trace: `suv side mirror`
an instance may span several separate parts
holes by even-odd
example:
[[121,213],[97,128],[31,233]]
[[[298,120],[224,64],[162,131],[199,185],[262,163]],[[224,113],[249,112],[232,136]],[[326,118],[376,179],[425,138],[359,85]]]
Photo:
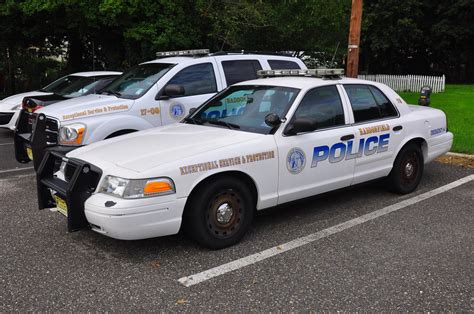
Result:
[[309,118],[297,118],[289,124],[285,131],[286,136],[287,135],[295,135],[299,133],[301,133],[313,131],[317,128],[317,123],[315,119]]
[[183,96],[185,94],[185,90],[183,86],[182,85],[174,84],[169,84],[164,87],[164,89],[154,98],[157,100],[167,100],[167,99],[179,96]]

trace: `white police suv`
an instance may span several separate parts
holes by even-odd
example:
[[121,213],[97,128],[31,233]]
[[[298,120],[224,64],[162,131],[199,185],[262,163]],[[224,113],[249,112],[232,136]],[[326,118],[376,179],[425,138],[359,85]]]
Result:
[[447,129],[446,115],[441,111],[427,107],[407,105],[400,96],[384,84],[340,77],[342,70],[266,70],[258,73],[265,78],[238,83],[226,89],[209,100],[177,124],[151,129],[96,143],[74,150],[65,156],[49,152],[38,171],[39,208],[55,208],[66,216],[70,231],[88,228],[112,238],[131,240],[175,234],[183,227],[201,244],[214,249],[226,247],[239,241],[248,229],[255,211],[369,180],[386,177],[387,186],[397,193],[409,193],[416,189],[422,176],[424,164],[449,151],[454,136]]
[[87,72],[80,72],[71,74],[63,77],[36,91],[32,91],[18,94],[8,97],[0,101],[0,128],[7,128],[14,130],[22,108],[22,102],[25,97],[39,97],[58,95],[69,98],[78,97],[92,93],[99,89],[105,87],[105,83],[110,83],[111,80],[121,74],[121,72],[105,71],[91,71]]
[[304,63],[297,58],[281,55],[246,53],[229,53],[221,52],[210,54],[208,49],[165,52],[157,53],[159,59],[141,64],[129,70],[107,87],[101,95],[94,95],[63,101],[38,110],[28,118],[34,121],[32,130],[18,128],[15,137],[15,155],[18,162],[25,163],[33,159],[36,170],[42,160],[45,149],[54,150],[64,154],[80,146],[139,130],[178,122],[188,113],[190,108],[197,107],[219,91],[234,83],[257,78],[257,71],[263,69],[306,69]]

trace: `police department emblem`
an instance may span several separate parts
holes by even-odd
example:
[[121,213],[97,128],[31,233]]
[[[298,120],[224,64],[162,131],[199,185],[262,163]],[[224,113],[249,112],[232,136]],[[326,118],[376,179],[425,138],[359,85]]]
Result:
[[170,106],[169,112],[171,117],[176,120],[180,120],[185,114],[186,113],[184,105],[183,105],[179,103],[175,103]]
[[293,174],[297,174],[301,172],[304,168],[306,163],[306,157],[304,152],[299,148],[294,148],[289,151],[289,152],[287,156],[287,168],[289,172]]

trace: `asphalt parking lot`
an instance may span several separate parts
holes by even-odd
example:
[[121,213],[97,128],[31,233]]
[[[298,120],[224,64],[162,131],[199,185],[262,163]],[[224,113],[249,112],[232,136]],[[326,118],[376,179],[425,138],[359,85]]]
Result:
[[359,311],[473,311],[473,249],[474,169],[434,162],[426,166],[423,180],[415,193],[401,196],[388,193],[378,181],[295,202],[259,213],[250,232],[239,245],[219,251],[203,249],[182,235],[138,241],[117,241],[89,231],[68,234],[64,217],[54,212],[37,210],[35,177],[30,165],[19,165],[14,161],[12,139],[8,131],[0,130],[0,204],[2,220],[0,231],[0,312],[20,311],[210,311],[240,312],[325,310]]

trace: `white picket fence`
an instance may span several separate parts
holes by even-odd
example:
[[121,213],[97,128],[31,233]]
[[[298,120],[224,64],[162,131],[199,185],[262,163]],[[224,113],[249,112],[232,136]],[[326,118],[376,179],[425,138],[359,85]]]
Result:
[[431,87],[433,93],[444,92],[445,88],[445,76],[432,76],[410,75],[390,75],[376,74],[374,75],[358,75],[358,78],[382,83],[388,85],[393,89],[397,91],[402,91],[419,92],[422,87],[427,85]]

